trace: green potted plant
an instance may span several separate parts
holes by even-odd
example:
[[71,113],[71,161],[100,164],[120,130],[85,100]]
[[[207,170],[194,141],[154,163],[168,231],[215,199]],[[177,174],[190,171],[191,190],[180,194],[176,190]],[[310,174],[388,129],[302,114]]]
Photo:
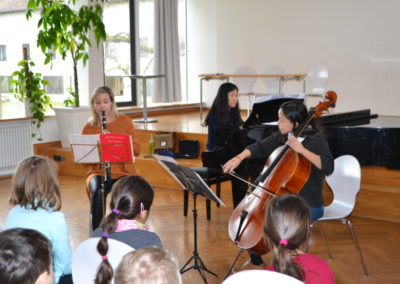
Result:
[[106,39],[105,27],[102,18],[103,9],[101,3],[106,0],[88,0],[86,5],[77,5],[77,0],[29,0],[27,3],[27,19],[31,18],[34,11],[41,9],[39,20],[37,25],[39,29],[37,40],[37,45],[45,56],[45,64],[52,63],[55,54],[59,54],[63,60],[68,56],[72,59],[73,77],[73,88],[66,89],[70,95],[63,103],[67,106],[72,106],[72,108],[55,108],[57,123],[61,138],[62,147],[69,147],[69,133],[79,133],[84,123],[89,119],[89,111],[88,107],[78,108],[80,105],[78,74],[78,63],[82,62],[85,66],[89,58],[88,48],[92,45],[89,35],[91,31],[98,47],[100,42]]
[[22,102],[28,104],[29,110],[33,118],[32,123],[36,128],[36,131],[32,133],[32,137],[36,137],[41,141],[40,127],[44,120],[46,110],[52,107],[50,97],[45,94],[45,87],[49,83],[43,79],[41,73],[36,73],[31,70],[31,67],[35,66],[34,62],[30,60],[22,60],[17,64],[22,68],[12,73],[12,79],[10,82],[15,97]]

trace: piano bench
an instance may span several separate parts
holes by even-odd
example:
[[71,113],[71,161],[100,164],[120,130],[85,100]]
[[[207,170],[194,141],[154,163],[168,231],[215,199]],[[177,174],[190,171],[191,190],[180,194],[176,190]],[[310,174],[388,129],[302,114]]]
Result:
[[[194,171],[202,178],[207,185],[211,187],[211,185],[216,185],[216,194],[220,199],[220,183],[226,181],[230,180],[230,177],[222,172],[222,169],[201,166],[199,167],[190,168]],[[189,192],[186,190],[184,190],[184,216],[187,216],[188,208]],[[206,210],[207,220],[211,220],[211,201],[206,198]],[[217,206],[219,207],[219,203]]]

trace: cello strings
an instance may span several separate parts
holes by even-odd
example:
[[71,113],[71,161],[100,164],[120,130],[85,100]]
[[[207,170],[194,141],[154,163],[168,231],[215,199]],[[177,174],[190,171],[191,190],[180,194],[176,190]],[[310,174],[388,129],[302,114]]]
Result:
[[[257,185],[254,184],[242,178],[235,174],[237,173],[233,172],[231,173],[227,173],[230,175],[234,177],[251,186],[260,188],[262,190],[266,193],[272,196],[276,196],[277,195],[269,191],[265,188],[261,186]],[[250,192],[248,193],[256,195],[254,193]]]

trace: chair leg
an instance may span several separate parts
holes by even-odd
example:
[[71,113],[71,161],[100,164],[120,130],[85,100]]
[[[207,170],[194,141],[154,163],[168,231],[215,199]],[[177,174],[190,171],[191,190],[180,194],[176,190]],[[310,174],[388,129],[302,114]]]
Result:
[[183,213],[186,218],[188,211],[188,206],[189,192],[186,190],[183,191],[184,195],[184,200]]
[[[216,184],[216,194],[219,199],[221,194],[220,192],[221,186],[219,182]],[[220,204],[217,204],[217,207],[220,207]]]
[[322,227],[322,224],[318,223],[315,223],[317,226],[319,230],[323,240],[324,245],[327,250],[329,258],[332,258],[332,256],[329,245],[328,244]]
[[206,212],[207,220],[210,221],[211,217],[211,201],[208,199],[206,199]]
[[365,275],[369,275],[368,274],[364,258],[362,254],[356,234],[352,225],[350,221],[346,218],[344,220],[348,226],[349,229],[352,235],[353,239],[354,242],[359,254],[361,263],[363,267],[364,273]]

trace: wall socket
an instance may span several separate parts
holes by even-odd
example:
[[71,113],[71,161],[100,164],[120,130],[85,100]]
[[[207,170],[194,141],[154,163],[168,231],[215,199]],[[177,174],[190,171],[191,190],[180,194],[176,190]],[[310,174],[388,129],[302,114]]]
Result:
[[65,157],[63,156],[57,155],[53,155],[53,159],[58,162],[64,162],[65,161]]

